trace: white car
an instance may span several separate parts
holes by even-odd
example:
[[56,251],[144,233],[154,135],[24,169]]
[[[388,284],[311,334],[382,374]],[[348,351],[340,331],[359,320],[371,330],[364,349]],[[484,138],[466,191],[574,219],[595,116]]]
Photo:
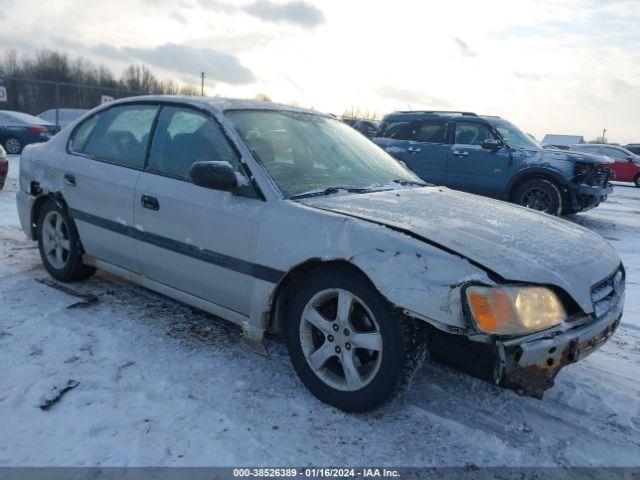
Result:
[[240,325],[248,341],[260,349],[266,331],[284,334],[291,360],[303,383],[320,399],[346,411],[364,411],[380,405],[402,387],[428,351],[431,359],[527,395],[540,396],[563,366],[583,358],[610,337],[620,321],[624,298],[624,269],[618,256],[601,236],[562,220],[506,203],[425,184],[372,142],[333,117],[298,108],[248,101],[152,96],[117,101],[94,110],[45,144],[25,148],[20,164],[19,214],[24,232],[39,244],[42,261],[52,277],[62,281],[81,280],[100,268]]

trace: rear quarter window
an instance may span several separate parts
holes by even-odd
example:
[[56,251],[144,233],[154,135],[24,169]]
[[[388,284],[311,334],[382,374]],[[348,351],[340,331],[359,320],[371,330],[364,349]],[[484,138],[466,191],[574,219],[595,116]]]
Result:
[[397,121],[392,120],[388,121],[385,121],[381,126],[378,132],[378,136],[381,137],[393,139],[404,140],[408,139],[407,136],[407,130],[410,122],[406,121]]

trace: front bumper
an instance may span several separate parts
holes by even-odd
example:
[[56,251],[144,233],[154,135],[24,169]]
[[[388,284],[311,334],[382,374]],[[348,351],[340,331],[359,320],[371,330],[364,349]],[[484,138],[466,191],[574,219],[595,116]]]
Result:
[[598,318],[587,317],[574,320],[549,333],[544,332],[517,339],[496,343],[499,360],[494,378],[497,383],[524,395],[541,397],[543,391],[553,386],[555,377],[561,368],[584,358],[604,344],[617,328],[621,319],[624,302],[624,286],[607,301],[606,311],[598,311]]
[[564,366],[579,361],[603,345],[616,329],[621,319],[624,303],[624,269],[620,269],[593,289],[594,313],[589,315],[575,316],[562,324],[547,330],[515,338],[497,337],[481,334],[464,335],[433,328],[428,337],[428,352],[431,360],[497,385],[514,390],[519,394],[541,398],[545,390],[553,386],[556,375]]
[[604,202],[613,191],[614,186],[609,183],[605,186],[594,186],[582,183],[568,188],[569,198],[569,206],[572,213],[583,211],[593,208]]

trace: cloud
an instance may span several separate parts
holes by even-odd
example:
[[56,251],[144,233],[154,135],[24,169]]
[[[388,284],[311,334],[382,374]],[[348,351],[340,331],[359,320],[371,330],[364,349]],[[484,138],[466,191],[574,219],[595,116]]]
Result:
[[454,37],[453,40],[454,42],[457,46],[461,55],[465,57],[472,58],[477,56],[477,53],[471,49],[467,43],[465,41],[458,37]]
[[177,11],[172,11],[169,16],[174,20],[182,24],[183,25],[188,25],[188,21],[185,16],[181,13]]
[[106,57],[125,62],[140,61],[168,71],[179,73],[182,78],[192,81],[199,77],[199,73],[205,71],[208,79],[234,85],[250,84],[256,81],[256,77],[252,71],[240,63],[236,56],[206,48],[201,49],[183,45],[168,43],[167,44],[151,48],[131,47],[115,47],[103,44],[91,47],[92,51]]
[[311,4],[301,0],[295,0],[282,3],[277,3],[270,0],[257,0],[252,3],[242,8],[244,12],[265,21],[281,23],[280,22],[289,23],[305,27],[315,27],[321,24],[325,23],[326,19],[322,11]]
[[425,106],[441,108],[447,108],[451,107],[451,103],[446,100],[432,96],[424,92],[387,85],[381,85],[374,88],[374,92],[381,97],[390,99],[405,103],[413,104],[413,106]]
[[197,4],[201,7],[218,13],[231,14],[235,13],[239,10],[237,6],[233,4],[223,0],[197,0]]

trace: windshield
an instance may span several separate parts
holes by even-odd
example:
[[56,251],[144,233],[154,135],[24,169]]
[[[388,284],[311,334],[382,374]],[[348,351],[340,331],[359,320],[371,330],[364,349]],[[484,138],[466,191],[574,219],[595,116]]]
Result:
[[507,144],[513,148],[532,149],[538,150],[542,148],[540,144],[527,134],[523,132],[514,125],[503,119],[492,118],[488,120],[492,126],[497,129]]
[[422,182],[389,155],[361,134],[338,120],[314,114],[282,111],[263,111],[239,110],[227,112],[239,131],[257,155],[259,160],[286,197],[317,191],[321,192],[341,188],[352,190],[375,188],[395,182]]

